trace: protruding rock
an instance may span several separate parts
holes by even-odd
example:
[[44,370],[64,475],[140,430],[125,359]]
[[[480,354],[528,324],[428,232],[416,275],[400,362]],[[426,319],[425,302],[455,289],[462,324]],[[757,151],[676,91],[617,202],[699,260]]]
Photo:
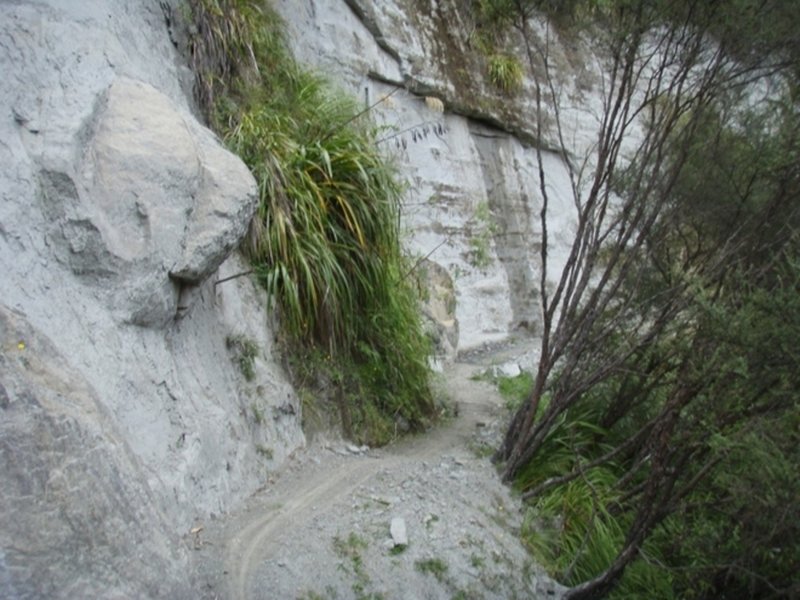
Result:
[[[145,326],[161,326],[176,314],[179,288],[170,278],[197,284],[217,268],[243,236],[256,207],[256,189],[254,179],[241,161],[218,145],[212,134],[186,117],[170,99],[147,83],[120,77],[112,84],[97,108],[95,131],[80,169],[82,176],[72,201],[87,227],[78,230],[68,225],[76,218],[70,214],[57,215],[54,225],[67,248],[61,251],[66,263],[89,284],[114,288],[115,306],[124,320]],[[103,272],[88,270],[84,265],[105,265]],[[54,204],[64,206],[64,198],[50,198]],[[50,186],[55,192],[74,188]]]

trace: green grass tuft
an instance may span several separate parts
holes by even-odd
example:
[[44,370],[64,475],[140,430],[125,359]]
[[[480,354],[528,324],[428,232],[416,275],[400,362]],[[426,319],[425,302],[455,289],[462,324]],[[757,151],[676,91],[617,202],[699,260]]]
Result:
[[443,582],[448,570],[448,564],[439,558],[432,558],[415,561],[415,568],[422,573],[427,573],[433,575],[438,581]]
[[199,65],[207,67],[198,79],[214,127],[250,168],[259,185],[260,205],[243,249],[277,310],[291,350],[306,366],[320,371],[332,384],[328,391],[340,407],[345,433],[362,443],[381,444],[391,440],[399,417],[418,429],[436,413],[429,382],[429,342],[422,332],[416,291],[407,275],[411,266],[402,251],[399,236],[400,202],[403,189],[391,164],[376,150],[376,129],[354,100],[319,77],[302,69],[291,58],[281,37],[282,25],[273,12],[242,0],[202,0],[193,8],[207,38]]
[[523,371],[519,375],[512,377],[501,376],[497,378],[497,385],[500,393],[506,401],[506,405],[509,410],[514,411],[518,409],[520,405],[528,399],[533,389],[534,379],[531,373]]
[[511,95],[516,93],[522,88],[523,78],[523,72],[521,63],[517,58],[511,55],[500,53],[489,55],[488,62],[488,74],[490,82],[497,88],[506,94]]
[[[617,505],[623,494],[615,487],[622,470],[620,465],[611,461],[606,464],[586,470],[577,479],[548,489],[533,499],[521,531],[522,540],[535,558],[554,578],[566,585],[575,585],[601,574],[612,562],[624,544],[630,517],[626,512],[612,513],[607,507]],[[583,455],[603,430],[592,423],[597,421],[597,407],[577,405],[561,417],[547,439],[543,448],[520,474],[514,484],[519,490],[529,490],[552,477],[557,477],[576,469],[576,461],[588,462]],[[668,569],[661,567],[664,563],[660,547],[648,538],[639,558],[630,565],[609,598],[672,598],[672,576]],[[599,451],[606,447],[600,444]]]

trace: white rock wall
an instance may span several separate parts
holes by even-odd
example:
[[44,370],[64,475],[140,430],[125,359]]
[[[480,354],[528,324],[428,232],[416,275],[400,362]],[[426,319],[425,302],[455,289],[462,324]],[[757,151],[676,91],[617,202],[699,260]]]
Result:
[[[534,136],[532,81],[526,78],[522,92],[513,98],[505,97],[485,82],[479,55],[469,50],[470,24],[449,0],[431,2],[404,0],[365,2],[358,0],[276,0],[275,4],[288,26],[296,56],[369,105],[388,96],[371,114],[388,128],[381,146],[393,156],[408,187],[403,215],[410,253],[426,256],[446,269],[454,281],[457,298],[458,349],[463,351],[520,334],[537,334],[541,318],[540,299],[541,196],[535,150],[529,145]],[[573,69],[564,52],[558,51],[562,74],[559,84],[571,95],[562,115],[567,141],[578,157],[590,150],[600,101],[588,91],[593,82],[592,59]],[[550,197],[548,282],[552,286],[565,260],[574,228],[574,209],[568,172],[559,154],[545,150],[543,158]],[[443,100],[444,114],[431,109],[426,96]],[[555,139],[551,134],[545,142],[555,148]]]
[[[14,0],[0,5],[0,407],[0,597],[196,597],[186,573],[187,551],[182,539],[193,525],[238,506],[303,441],[298,400],[274,359],[263,293],[246,277],[214,284],[247,268],[232,252],[254,208],[254,182],[246,170],[193,116],[185,93],[190,81],[172,46],[162,4],[145,0]],[[449,1],[277,0],[297,54],[368,104],[391,93],[373,115],[388,127],[381,145],[392,154],[410,186],[403,212],[410,250],[442,265],[455,283],[458,325],[448,325],[447,343],[464,350],[509,337],[520,328],[536,333],[539,316],[539,196],[535,155],[525,143],[531,140],[529,93],[510,102],[483,82],[479,63],[461,52],[465,23],[445,19]],[[558,266],[573,227],[564,163],[555,153],[544,156],[553,203],[550,255]],[[574,109],[565,114],[576,149],[590,147],[592,111]],[[252,382],[243,377],[233,339],[243,335],[258,346]],[[443,100],[443,112],[425,96]]]
[[[215,281],[248,269],[233,253],[256,206],[255,183],[245,166],[193,117],[184,89],[188,80],[172,44],[162,8],[150,0],[44,1],[0,2],[0,312],[3,316],[0,362],[0,579],[0,597],[194,597],[186,572],[187,556],[183,538],[194,525],[240,505],[303,440],[298,400],[274,357],[264,295],[246,276],[215,285]],[[258,346],[252,381],[246,381],[230,340],[243,335]]]

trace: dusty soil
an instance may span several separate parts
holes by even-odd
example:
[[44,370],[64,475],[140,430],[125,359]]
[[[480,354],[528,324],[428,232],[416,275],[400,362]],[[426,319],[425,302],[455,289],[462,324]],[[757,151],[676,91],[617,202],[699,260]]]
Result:
[[[358,449],[343,442],[315,442],[292,459],[241,512],[206,524],[189,539],[195,548],[197,585],[201,598],[240,599],[322,599],[557,598],[563,590],[542,574],[518,540],[523,514],[520,504],[500,481],[487,455],[498,441],[507,415],[503,401],[492,384],[470,378],[501,358],[497,353],[470,357],[470,362],[457,362],[446,369],[439,382],[458,407],[458,416],[422,435],[411,437],[383,449]],[[395,548],[389,525],[396,518],[404,520],[409,545]]]

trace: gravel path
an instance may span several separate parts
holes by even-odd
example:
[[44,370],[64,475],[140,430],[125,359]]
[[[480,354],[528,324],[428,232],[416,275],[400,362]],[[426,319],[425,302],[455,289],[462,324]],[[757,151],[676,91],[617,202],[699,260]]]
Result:
[[[425,434],[408,438],[387,448],[361,451],[343,442],[313,445],[296,455],[240,513],[208,523],[194,538],[199,597],[237,600],[274,599],[402,599],[557,598],[563,590],[541,573],[517,539],[522,517],[519,503],[501,483],[488,457],[488,449],[497,443],[505,414],[503,402],[492,385],[470,378],[486,368],[487,359],[450,365],[441,378],[446,391],[459,408],[457,417]],[[407,546],[397,546],[389,529],[394,521],[395,536],[407,534]]]

